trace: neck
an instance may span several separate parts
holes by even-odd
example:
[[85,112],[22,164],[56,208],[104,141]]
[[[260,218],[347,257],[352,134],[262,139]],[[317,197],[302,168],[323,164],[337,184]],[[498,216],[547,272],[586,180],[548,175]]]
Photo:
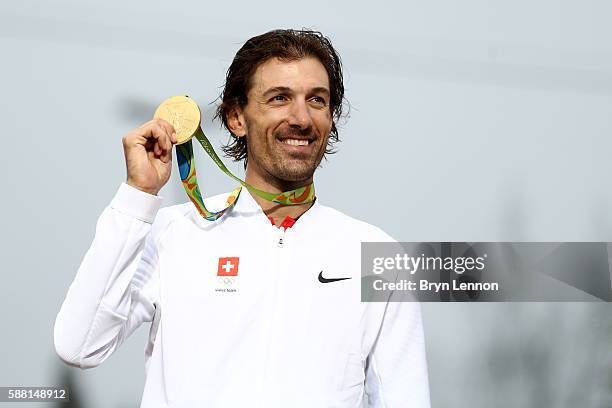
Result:
[[[262,176],[253,170],[251,166],[247,166],[245,182],[261,190],[272,193],[280,193],[303,187],[312,183],[313,181],[312,177],[307,180],[296,182],[273,179],[268,179]],[[274,220],[275,225],[279,225],[287,216],[296,219],[303,214],[312,206],[312,202],[296,205],[282,205],[264,199],[253,193],[254,199],[262,209],[265,214]]]

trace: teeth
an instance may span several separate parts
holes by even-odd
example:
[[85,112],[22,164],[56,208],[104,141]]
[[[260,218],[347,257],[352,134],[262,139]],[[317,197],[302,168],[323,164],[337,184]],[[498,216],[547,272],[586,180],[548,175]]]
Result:
[[282,141],[283,143],[296,146],[305,146],[309,144],[308,140],[287,139],[286,139]]

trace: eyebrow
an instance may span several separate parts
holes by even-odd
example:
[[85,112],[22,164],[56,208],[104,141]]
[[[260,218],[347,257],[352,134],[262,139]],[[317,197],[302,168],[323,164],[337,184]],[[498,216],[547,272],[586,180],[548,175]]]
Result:
[[[291,88],[283,86],[276,86],[278,87],[274,87],[270,88],[263,93],[264,98],[265,97],[270,94],[279,92],[284,93],[292,93],[293,91]],[[315,87],[311,89],[310,88],[309,93],[323,93],[327,95],[330,95],[330,91],[325,87]]]

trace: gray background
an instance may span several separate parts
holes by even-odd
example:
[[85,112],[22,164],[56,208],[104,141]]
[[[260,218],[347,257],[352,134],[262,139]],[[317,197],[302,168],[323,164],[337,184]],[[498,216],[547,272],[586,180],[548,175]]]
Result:
[[[121,136],[149,118],[158,103],[172,94],[189,93],[205,108],[204,129],[217,149],[228,138],[210,117],[232,55],[248,37],[279,27],[312,27],[329,35],[344,59],[347,96],[352,105],[350,119],[341,125],[340,151],[317,173],[316,186],[321,202],[377,225],[402,241],[612,241],[611,139],[612,129],[612,4],[604,1],[533,1],[325,2],[286,2],[118,1],[92,2],[61,0],[1,2],[0,17],[2,147],[0,165],[2,283],[0,289],[0,386],[55,385],[67,378],[80,395],[81,407],[137,407],[144,383],[144,348],[147,331],[143,327],[103,365],[90,371],[66,369],[53,352],[53,322],[67,289],[92,238],[97,217],[125,177]],[[612,317],[608,303],[518,303],[514,304],[423,304],[433,407],[612,407]],[[200,154],[197,160],[206,195],[232,190],[234,185]],[[176,173],[162,193],[168,205],[186,201]]]

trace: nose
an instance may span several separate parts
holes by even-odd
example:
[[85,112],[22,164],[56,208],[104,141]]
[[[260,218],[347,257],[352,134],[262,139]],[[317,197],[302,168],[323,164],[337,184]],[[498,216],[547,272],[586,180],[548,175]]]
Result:
[[300,129],[304,129],[308,128],[312,126],[312,118],[309,109],[305,100],[299,100],[295,99],[290,107],[289,113],[288,124],[293,127],[297,127]]

